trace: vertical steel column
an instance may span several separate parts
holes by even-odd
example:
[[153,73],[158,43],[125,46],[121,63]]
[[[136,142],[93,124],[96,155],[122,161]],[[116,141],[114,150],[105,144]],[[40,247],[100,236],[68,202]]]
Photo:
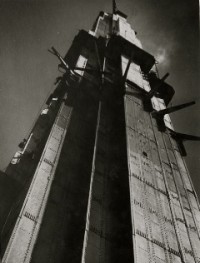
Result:
[[[28,263],[31,259],[31,255],[35,245],[42,221],[48,199],[49,194],[54,177],[56,168],[58,163],[60,154],[67,131],[72,111],[72,107],[66,106],[64,100],[60,108],[44,149],[39,163],[35,173],[20,213],[10,239],[5,253],[2,262],[5,263]],[[66,99],[67,95],[63,98]]]
[[98,135],[100,123],[101,109],[101,102],[99,102],[99,106],[98,113],[97,122],[95,139],[94,150],[92,166],[91,178],[90,183],[89,195],[88,200],[88,204],[86,218],[86,224],[84,237],[83,246],[81,263],[85,263],[86,252],[87,246],[88,237],[90,222],[91,200],[92,201],[93,184],[95,172],[95,167],[96,155],[98,140]]

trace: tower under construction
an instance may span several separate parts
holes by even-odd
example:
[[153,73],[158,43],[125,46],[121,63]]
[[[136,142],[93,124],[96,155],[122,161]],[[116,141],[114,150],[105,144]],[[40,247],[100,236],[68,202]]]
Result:
[[200,137],[175,132],[169,114],[194,104],[190,102],[174,106],[168,106],[175,92],[173,88],[166,81],[168,73],[159,79],[155,57],[144,50],[135,32],[127,21],[127,16],[117,8],[114,0],[112,13],[100,12],[90,32],[80,29],[66,55],[63,58],[53,46],[49,51],[60,60],[59,69],[64,73],[55,81],[55,88],[47,100],[28,137],[23,140],[5,172],[0,174],[0,209],[1,251],[3,263],[60,263],[64,262],[83,263],[151,263],[200,263],[200,206],[184,158],[186,151],[183,144],[185,140],[200,140]]

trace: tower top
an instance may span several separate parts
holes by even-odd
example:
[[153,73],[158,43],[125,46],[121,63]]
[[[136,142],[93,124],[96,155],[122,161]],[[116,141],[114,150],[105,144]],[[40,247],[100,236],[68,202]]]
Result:
[[120,11],[117,7],[116,1],[114,0],[112,0],[112,10],[113,8],[112,12],[113,14],[117,14],[125,18],[126,20],[127,16],[127,15]]

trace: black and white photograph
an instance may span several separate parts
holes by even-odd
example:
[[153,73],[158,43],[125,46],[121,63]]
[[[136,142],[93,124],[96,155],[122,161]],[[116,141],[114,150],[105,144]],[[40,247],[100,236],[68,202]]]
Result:
[[200,114],[199,13],[199,0],[0,0],[0,218],[0,263],[184,263],[200,263]]

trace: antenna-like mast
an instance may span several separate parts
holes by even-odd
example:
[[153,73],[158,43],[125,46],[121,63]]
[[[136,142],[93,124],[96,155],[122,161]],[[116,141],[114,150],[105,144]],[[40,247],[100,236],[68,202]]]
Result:
[[114,0],[112,0],[113,15],[114,14],[115,14],[117,10],[117,8],[116,1]]

